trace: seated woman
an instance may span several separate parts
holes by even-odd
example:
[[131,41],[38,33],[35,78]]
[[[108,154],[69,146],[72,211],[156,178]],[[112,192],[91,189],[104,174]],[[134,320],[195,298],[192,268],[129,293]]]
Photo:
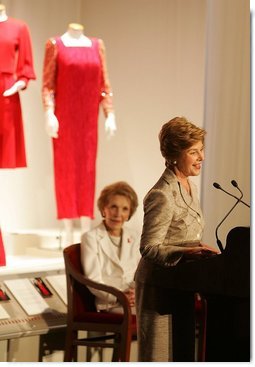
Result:
[[[101,223],[93,229],[83,234],[81,246],[81,261],[85,275],[91,280],[113,286],[121,290],[125,293],[134,312],[135,299],[134,286],[134,275],[140,258],[139,245],[140,237],[137,232],[124,226],[125,222],[129,220],[135,212],[138,205],[137,195],[130,185],[125,182],[120,181],[107,186],[102,191],[98,199],[97,204],[103,219]],[[114,296],[102,291],[93,290],[90,291],[96,296],[96,305],[98,310],[107,310],[111,312],[120,312],[121,309]]]

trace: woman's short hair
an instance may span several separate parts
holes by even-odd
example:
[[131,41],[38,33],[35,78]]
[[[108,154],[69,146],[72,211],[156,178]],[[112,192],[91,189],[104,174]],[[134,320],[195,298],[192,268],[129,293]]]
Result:
[[198,127],[184,117],[175,117],[163,125],[160,131],[159,136],[161,154],[165,159],[167,163],[171,165],[171,161],[172,162],[179,158],[182,152],[190,147],[199,141],[202,141],[204,144],[204,140],[206,132],[203,128]]
[[138,198],[136,193],[132,187],[127,183],[123,181],[119,181],[111,184],[105,187],[104,188],[101,192],[99,197],[97,201],[97,206],[103,216],[103,210],[105,207],[109,202],[111,197],[115,195],[121,195],[129,199],[130,201],[130,213],[129,220],[135,212],[137,208],[138,204]]

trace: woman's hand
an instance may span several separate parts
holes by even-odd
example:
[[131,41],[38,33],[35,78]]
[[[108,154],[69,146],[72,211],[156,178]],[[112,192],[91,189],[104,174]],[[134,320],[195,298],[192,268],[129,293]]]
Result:
[[193,247],[184,247],[183,250],[184,257],[190,259],[194,259],[205,258],[213,256],[220,254],[220,251],[214,248],[207,245],[201,243],[201,244],[198,245]]
[[124,291],[124,293],[128,299],[130,305],[132,308],[135,304],[135,289],[133,288],[128,288],[128,289]]
[[214,248],[208,245],[204,244],[201,243],[201,245],[202,251],[201,249],[202,255],[208,256],[212,256],[217,255],[221,253],[219,250],[219,249]]

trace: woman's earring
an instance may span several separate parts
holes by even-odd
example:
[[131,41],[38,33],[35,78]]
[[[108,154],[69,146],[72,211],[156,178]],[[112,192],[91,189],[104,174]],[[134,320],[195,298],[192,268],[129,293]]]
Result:
[[176,159],[174,162],[173,160],[173,165],[176,165],[177,163]]

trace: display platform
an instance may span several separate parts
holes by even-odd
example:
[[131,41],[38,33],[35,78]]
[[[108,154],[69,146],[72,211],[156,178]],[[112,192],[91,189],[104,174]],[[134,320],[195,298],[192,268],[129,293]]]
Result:
[[[63,230],[59,228],[51,228],[47,229],[19,229],[10,231],[6,231],[2,232],[4,243],[6,255],[24,255],[26,254],[36,256],[50,257],[54,256],[56,257],[61,256],[63,248],[69,244],[67,240],[66,236]],[[74,229],[73,234],[73,239],[71,244],[80,242],[81,235],[80,230]],[[39,250],[50,250],[48,251],[43,251],[39,252]]]
[[[54,350],[64,350],[67,306],[66,289],[66,283],[63,257],[61,249],[55,251],[42,249],[34,247],[25,247],[25,255],[6,255],[6,266],[0,268],[0,341],[7,341],[6,345],[6,349],[4,353],[7,362],[16,361],[15,348],[11,348],[11,344],[20,340],[19,338],[38,336],[39,340],[38,356],[37,360],[42,361],[44,356],[50,353]],[[58,337],[53,337],[55,333]],[[10,351],[14,351],[10,356]]]

